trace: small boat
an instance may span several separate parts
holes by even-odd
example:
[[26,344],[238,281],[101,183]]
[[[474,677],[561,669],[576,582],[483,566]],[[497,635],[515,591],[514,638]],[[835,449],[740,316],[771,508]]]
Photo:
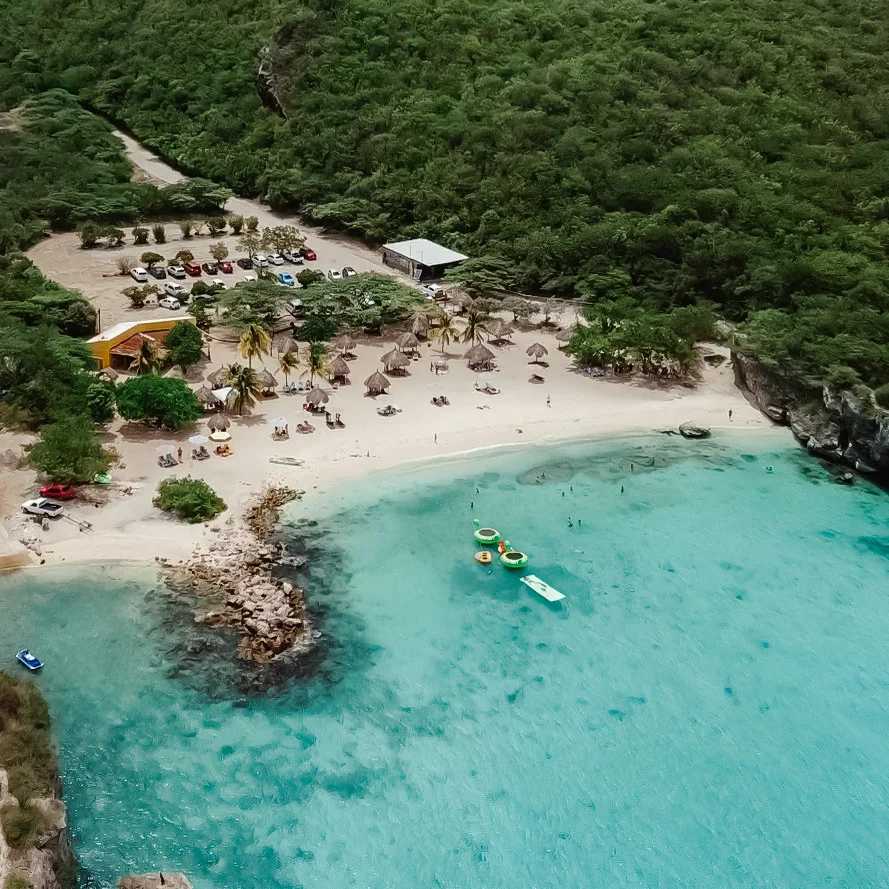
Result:
[[23,649],[16,654],[16,659],[33,673],[43,668],[44,663],[41,661],[27,649]]
[[496,529],[490,528],[482,528],[477,519],[473,523],[475,527],[474,537],[476,541],[485,545],[492,545],[497,543],[500,539],[500,534]]
[[481,564],[491,564],[492,560],[492,554],[488,551],[480,551],[475,554],[475,560]]
[[294,466],[303,466],[304,460],[290,456],[274,456],[268,458],[270,463]]

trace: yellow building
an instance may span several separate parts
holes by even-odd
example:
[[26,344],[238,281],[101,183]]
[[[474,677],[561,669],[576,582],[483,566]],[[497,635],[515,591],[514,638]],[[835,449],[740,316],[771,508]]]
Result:
[[194,318],[180,316],[133,322],[124,322],[116,325],[88,340],[87,344],[96,362],[97,370],[103,370],[110,367],[127,370],[144,340],[149,340],[161,347],[166,334],[178,323],[183,321],[194,323]]

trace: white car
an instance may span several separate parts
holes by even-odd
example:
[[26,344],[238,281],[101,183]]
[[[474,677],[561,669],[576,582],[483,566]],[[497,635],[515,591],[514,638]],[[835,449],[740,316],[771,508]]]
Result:
[[148,274],[145,268],[138,267],[130,270],[130,275],[136,282],[143,283],[148,283]]
[[273,265],[284,265],[284,260],[280,253],[273,253],[268,256],[268,262]]
[[256,275],[251,273],[247,273],[243,278],[243,282],[255,282],[257,279]]
[[184,267],[180,265],[171,265],[167,267],[167,273],[170,277],[174,278],[183,279],[186,277],[186,273]]
[[44,498],[38,498],[25,501],[22,505],[23,512],[34,515],[43,516],[55,517],[63,514],[64,508],[62,504],[55,501]]
[[281,253],[282,258],[287,262],[294,264],[304,264],[304,259],[301,254],[295,251],[288,251],[286,250]]
[[158,305],[169,310],[177,310],[181,308],[181,305],[178,299],[170,296],[162,298],[158,301]]
[[343,279],[343,275],[341,271],[337,269],[328,269],[327,276],[330,281],[338,281]]
[[252,256],[252,263],[255,268],[263,268],[269,266],[269,260],[265,255],[261,254],[256,254]]
[[342,269],[342,274],[345,279],[350,277],[357,276],[358,272],[354,268],[347,266]]
[[444,287],[438,284],[431,284],[422,286],[422,291],[428,300],[437,300],[446,299],[446,293]]
[[211,283],[211,287],[212,286],[220,290],[224,290],[227,289],[227,285],[222,279],[218,278],[214,278]]
[[176,298],[183,296],[185,294],[185,290],[183,286],[175,282],[167,282],[164,286],[164,291],[166,296]]

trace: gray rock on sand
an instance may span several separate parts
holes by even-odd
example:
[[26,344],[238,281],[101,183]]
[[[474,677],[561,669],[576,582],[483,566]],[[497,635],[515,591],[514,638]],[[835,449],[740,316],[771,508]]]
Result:
[[679,426],[679,432],[684,438],[691,439],[702,439],[710,436],[710,428],[699,426],[690,422],[685,422]]

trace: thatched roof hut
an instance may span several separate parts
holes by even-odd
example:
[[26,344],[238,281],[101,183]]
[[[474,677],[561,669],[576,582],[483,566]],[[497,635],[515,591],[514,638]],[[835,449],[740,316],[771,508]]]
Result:
[[567,329],[559,331],[556,335],[556,340],[562,343],[566,343],[571,340],[576,330],[576,327],[572,327]]
[[420,311],[415,314],[412,321],[412,333],[418,337],[425,337],[427,336],[430,325],[429,315],[424,311]]
[[410,332],[405,332],[397,337],[395,341],[398,347],[405,351],[416,351],[420,345],[417,336]]
[[222,407],[222,402],[207,385],[203,385],[194,392],[199,402],[207,408],[217,408]]
[[276,378],[267,370],[263,369],[259,376],[262,386],[263,392],[273,391],[277,386]]
[[218,415],[211,418],[208,422],[208,426],[213,432],[218,430],[222,431],[226,430],[230,427],[231,423],[230,419],[224,415]]
[[387,390],[390,386],[390,382],[382,373],[376,372],[365,380],[365,385],[369,394],[374,395],[379,394]]
[[174,366],[164,375],[166,378],[184,380],[185,376],[180,366]]
[[299,349],[298,343],[292,335],[287,332],[283,332],[276,335],[273,339],[273,348],[280,354],[291,352],[297,353]]
[[349,355],[356,346],[356,342],[353,338],[346,334],[342,334],[333,341],[331,345],[334,350]]
[[222,367],[208,375],[207,381],[213,389],[219,388],[225,385],[229,372],[229,367]]
[[548,354],[546,347],[539,343],[535,342],[528,347],[526,354],[533,359],[531,363],[539,363],[540,359]]
[[344,381],[350,373],[350,369],[342,355],[337,355],[330,363],[328,367],[328,375],[331,380],[340,380]]
[[306,403],[316,407],[321,404],[326,404],[329,400],[329,394],[316,385],[306,394],[305,399]]
[[467,351],[464,357],[468,360],[469,368],[477,368],[492,364],[495,356],[493,352],[482,344],[478,344]]
[[393,350],[382,358],[387,373],[394,372],[398,372],[403,373],[405,368],[411,364],[411,359],[405,353]]

